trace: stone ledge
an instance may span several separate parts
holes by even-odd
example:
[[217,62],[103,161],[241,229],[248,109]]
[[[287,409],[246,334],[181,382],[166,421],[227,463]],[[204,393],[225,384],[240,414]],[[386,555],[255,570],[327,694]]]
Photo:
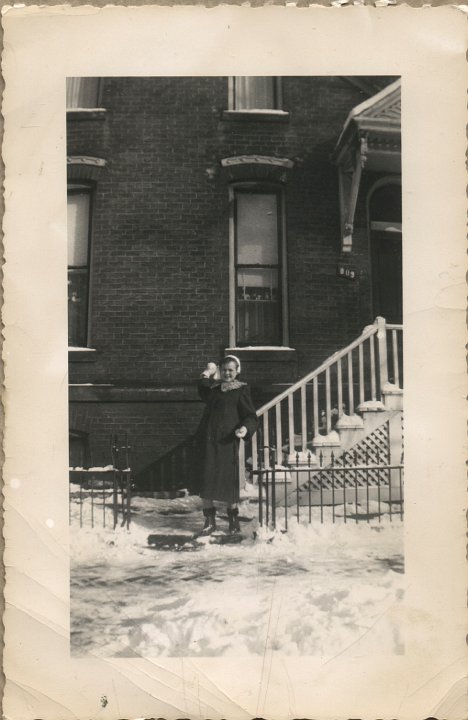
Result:
[[287,112],[279,110],[273,110],[266,112],[251,110],[253,111],[241,110],[224,110],[221,116],[222,120],[243,122],[248,121],[259,122],[289,122],[290,114]]
[[279,347],[266,347],[262,348],[256,347],[241,347],[225,348],[225,355],[236,355],[243,362],[293,362],[296,358],[296,350],[293,348],[277,346]]
[[145,403],[192,402],[201,402],[195,385],[184,385],[149,387],[148,386],[140,387],[116,386],[111,384],[99,384],[84,383],[82,384],[69,384],[69,402]]
[[98,355],[97,351],[93,348],[84,347],[80,348],[76,347],[68,347],[68,358],[69,362],[96,362]]
[[105,119],[107,110],[104,108],[92,108],[88,109],[84,108],[79,108],[75,109],[71,108],[72,109],[67,109],[66,115],[67,121],[84,120],[97,120],[101,121]]

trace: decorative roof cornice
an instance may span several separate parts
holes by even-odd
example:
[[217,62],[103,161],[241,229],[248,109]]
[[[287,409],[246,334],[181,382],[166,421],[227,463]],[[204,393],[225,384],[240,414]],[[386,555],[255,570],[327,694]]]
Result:
[[341,165],[345,156],[349,153],[351,146],[355,146],[364,137],[368,143],[376,143],[378,139],[386,144],[391,137],[394,147],[399,146],[401,131],[401,80],[397,80],[372,97],[353,108],[349,114],[335,148],[333,155],[334,162]]

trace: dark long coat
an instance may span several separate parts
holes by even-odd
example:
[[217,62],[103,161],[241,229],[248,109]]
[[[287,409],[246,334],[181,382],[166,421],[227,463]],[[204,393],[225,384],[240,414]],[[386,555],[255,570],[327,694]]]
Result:
[[239,440],[235,435],[235,430],[244,425],[248,432],[247,439],[253,435],[257,428],[257,417],[248,386],[237,380],[227,383],[210,379],[201,379],[198,384],[199,394],[206,406],[203,416],[196,434],[196,443],[198,459],[199,493],[201,497],[235,504],[240,498],[238,463]]

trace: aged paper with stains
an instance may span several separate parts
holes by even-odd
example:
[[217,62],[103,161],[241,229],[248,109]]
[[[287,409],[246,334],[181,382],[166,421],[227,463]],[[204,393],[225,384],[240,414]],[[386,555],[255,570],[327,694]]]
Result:
[[[10,720],[85,718],[271,718],[396,718],[406,720],[431,716],[453,720],[464,718],[465,633],[464,494],[464,312],[466,19],[460,7],[395,8],[195,7],[83,7],[4,7],[3,69],[6,86],[4,98],[5,232],[4,298],[5,426],[5,687],[4,714]],[[353,654],[352,647],[337,655],[296,657],[269,650],[263,656],[193,657],[73,658],[70,653],[69,527],[68,522],[66,239],[66,165],[65,76],[205,75],[402,75],[402,84],[405,376],[405,602],[394,611],[406,645],[401,655]]]

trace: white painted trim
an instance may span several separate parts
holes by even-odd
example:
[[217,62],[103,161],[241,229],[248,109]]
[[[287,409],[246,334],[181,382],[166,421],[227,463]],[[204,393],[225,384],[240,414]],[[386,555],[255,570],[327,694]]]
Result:
[[[281,312],[282,338],[283,346],[274,346],[280,349],[292,349],[287,347],[289,340],[289,318],[287,258],[286,229],[286,206],[285,189],[278,184],[259,180],[255,181],[233,183],[228,187],[229,207],[229,344],[233,349],[236,344],[236,285],[235,262],[235,219],[234,214],[235,192],[237,188],[260,188],[265,187],[265,191],[268,192],[268,185],[274,187],[275,193],[280,195],[278,209],[281,214],[281,225],[278,229],[278,239],[281,244],[280,268],[281,272]],[[265,349],[251,346],[251,350]],[[238,348],[243,350],[247,348]]]
[[105,114],[107,111],[107,109],[102,107],[70,107],[65,109],[67,114],[77,113],[87,113],[91,114],[96,113],[100,113]]
[[245,114],[260,115],[272,115],[276,116],[285,117],[289,116],[289,112],[279,109],[274,109],[260,108],[258,109],[229,109],[227,113],[234,115],[238,114],[241,115]]
[[287,346],[289,341],[289,313],[288,290],[288,272],[287,261],[286,210],[286,201],[284,188],[282,189],[280,198],[281,206],[281,249],[281,284],[282,290],[281,294],[282,308],[282,340],[283,346]]
[[236,315],[236,289],[235,266],[235,223],[234,214],[235,192],[234,186],[230,185],[228,189],[229,207],[229,344],[234,347],[236,340],[236,329],[235,325]]
[[261,351],[266,352],[270,352],[272,351],[277,352],[279,351],[288,353],[289,352],[295,352],[295,348],[293,348],[286,346],[244,346],[240,347],[233,347],[225,348],[225,353],[238,352],[245,352],[243,351],[254,352]]
[[229,75],[228,80],[228,105],[227,103],[228,110],[234,112],[234,77]]
[[88,347],[74,346],[68,346],[68,351],[71,352],[96,353],[96,349]]
[[401,88],[401,79],[398,79],[379,92],[353,108],[348,115],[336,146],[339,146],[340,141],[350,123],[359,115],[366,110],[369,109],[382,100],[397,90]]

